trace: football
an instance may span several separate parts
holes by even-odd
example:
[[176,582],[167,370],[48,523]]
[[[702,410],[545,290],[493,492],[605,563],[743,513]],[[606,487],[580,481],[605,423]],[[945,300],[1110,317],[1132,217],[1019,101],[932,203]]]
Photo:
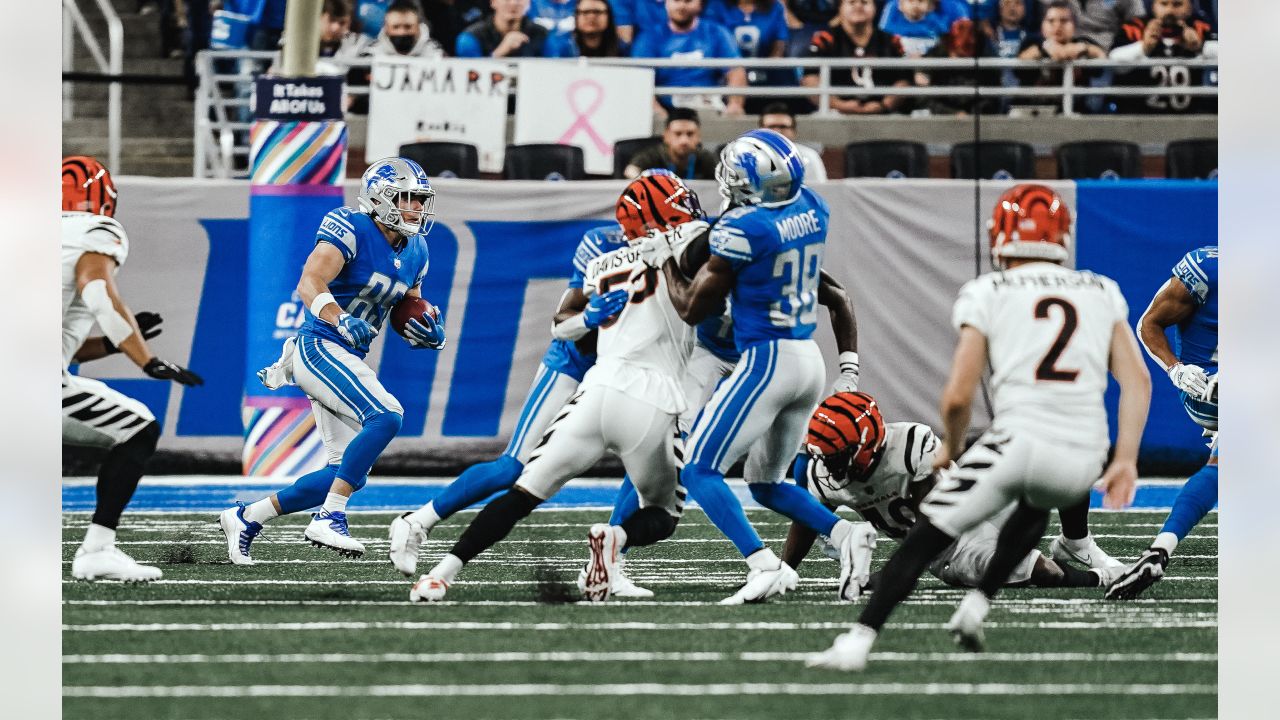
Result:
[[423,319],[427,314],[436,321],[440,317],[438,308],[420,297],[406,296],[393,306],[390,317],[392,326],[397,333],[403,336],[406,323],[413,318]]

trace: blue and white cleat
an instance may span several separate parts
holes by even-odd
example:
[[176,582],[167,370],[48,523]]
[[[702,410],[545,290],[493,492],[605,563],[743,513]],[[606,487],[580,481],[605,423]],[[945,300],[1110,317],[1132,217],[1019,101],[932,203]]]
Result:
[[333,512],[322,510],[313,516],[313,520],[304,531],[304,537],[314,546],[335,551],[343,556],[356,558],[362,556],[366,550],[363,544],[351,537],[348,530],[346,513],[341,511]]
[[237,506],[223,511],[219,517],[219,522],[227,542],[228,555],[231,562],[238,565],[250,565],[254,564],[250,554],[251,543],[261,532],[264,526],[260,523],[246,521],[244,517],[245,504],[241,502]]

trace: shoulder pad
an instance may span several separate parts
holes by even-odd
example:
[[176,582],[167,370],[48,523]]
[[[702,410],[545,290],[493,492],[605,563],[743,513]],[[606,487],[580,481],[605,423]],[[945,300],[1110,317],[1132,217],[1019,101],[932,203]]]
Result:
[[316,240],[328,242],[336,246],[342,253],[345,261],[349,261],[356,256],[358,241],[355,226],[352,219],[353,211],[346,207],[340,207],[326,214],[317,232]]
[[1173,274],[1184,286],[1191,295],[1200,303],[1206,302],[1210,291],[1211,277],[1205,265],[1210,261],[1216,261],[1218,254],[1216,246],[1197,249],[1186,254],[1173,269]]
[[71,220],[80,226],[70,228],[69,237],[64,237],[64,242],[83,252],[92,252],[108,255],[122,266],[127,258],[129,246],[127,236],[122,225],[116,219],[101,215],[82,214]]

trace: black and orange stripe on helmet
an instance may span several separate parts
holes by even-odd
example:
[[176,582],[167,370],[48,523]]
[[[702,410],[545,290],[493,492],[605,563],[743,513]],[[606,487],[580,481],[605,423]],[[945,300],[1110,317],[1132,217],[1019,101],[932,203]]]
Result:
[[646,172],[631,182],[623,191],[616,205],[616,218],[628,240],[635,240],[645,236],[652,230],[664,232],[692,220],[702,218],[703,214],[697,195],[677,176],[668,172]]
[[113,217],[116,207],[117,191],[108,169],[95,158],[87,156],[70,156],[63,159],[62,166],[62,211],[81,211]]
[[1067,260],[1072,219],[1070,211],[1061,197],[1049,187],[1039,184],[1019,184],[1002,194],[995,206],[992,218],[988,225],[993,259],[1016,258],[1039,259],[1061,262]]
[[813,413],[808,425],[806,445],[810,453],[821,456],[834,473],[846,468],[851,479],[863,479],[872,468],[886,438],[885,425],[876,401],[869,394],[860,392],[841,392],[828,397]]

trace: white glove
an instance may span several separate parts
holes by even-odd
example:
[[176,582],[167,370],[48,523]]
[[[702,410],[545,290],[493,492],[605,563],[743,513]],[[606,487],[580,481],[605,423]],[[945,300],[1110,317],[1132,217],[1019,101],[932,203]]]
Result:
[[834,384],[833,393],[857,392],[860,369],[858,352],[853,351],[840,352],[840,374]]
[[1168,369],[1168,375],[1173,384],[1181,390],[1198,399],[1204,396],[1208,388],[1208,379],[1204,370],[1198,366],[1179,363]]
[[640,244],[638,249],[642,262],[649,267],[660,268],[672,257],[673,253],[667,233],[651,232]]
[[1208,377],[1206,389],[1200,398],[1207,402],[1218,403],[1218,381],[1219,373],[1213,375]]
[[704,220],[693,220],[682,224],[668,232],[669,242],[674,257],[681,257],[690,242],[708,229],[710,225]]

